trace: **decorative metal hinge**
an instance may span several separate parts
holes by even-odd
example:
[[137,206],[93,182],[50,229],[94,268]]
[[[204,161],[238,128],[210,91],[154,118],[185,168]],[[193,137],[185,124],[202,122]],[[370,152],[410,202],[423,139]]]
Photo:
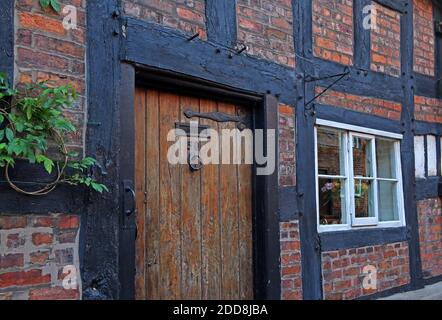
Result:
[[248,121],[247,120],[246,116],[238,115],[233,115],[220,112],[212,112],[204,113],[196,112],[190,109],[185,109],[184,114],[185,116],[190,119],[195,117],[202,118],[218,122],[233,122],[238,123],[237,128],[242,131],[243,130],[247,128]]

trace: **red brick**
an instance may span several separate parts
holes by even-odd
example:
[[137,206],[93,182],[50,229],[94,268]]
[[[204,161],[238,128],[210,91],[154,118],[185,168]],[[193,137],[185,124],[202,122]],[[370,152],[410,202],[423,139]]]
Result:
[[43,265],[47,263],[49,259],[49,251],[37,251],[39,252],[34,252],[30,254],[30,260],[32,264],[34,264]]
[[25,12],[22,12],[18,14],[20,26],[23,28],[35,29],[41,31],[47,32],[60,35],[64,35],[66,31],[62,24],[62,20],[56,20],[52,18],[42,15]]
[[60,71],[66,71],[69,65],[69,61],[64,58],[40,52],[37,52],[33,50],[25,48],[18,48],[17,50],[19,63],[17,63],[21,66],[32,67],[46,67]]
[[61,229],[71,229],[78,228],[79,226],[79,218],[78,216],[70,215],[66,215],[64,216],[60,216],[59,218],[58,227]]
[[0,214],[0,230],[6,230],[10,229],[23,228],[26,226],[27,222],[27,218],[24,216],[1,216]]
[[49,233],[33,233],[32,236],[32,243],[37,246],[52,244],[53,239],[53,235]]
[[5,288],[15,286],[24,286],[31,285],[46,284],[50,282],[51,278],[50,274],[43,275],[42,270],[34,269],[33,270],[25,271],[11,272],[0,274],[0,288]]
[[32,300],[75,300],[79,299],[79,290],[66,290],[61,287],[53,287],[51,288],[31,289],[29,293],[29,299]]
[[16,267],[23,267],[24,263],[24,258],[23,254],[7,254],[5,255],[0,255],[0,269],[4,269]]

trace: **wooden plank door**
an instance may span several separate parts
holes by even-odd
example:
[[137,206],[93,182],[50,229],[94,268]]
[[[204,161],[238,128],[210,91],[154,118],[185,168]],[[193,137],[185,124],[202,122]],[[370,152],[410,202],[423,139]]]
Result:
[[[210,164],[197,171],[191,171],[188,164],[171,165],[167,159],[168,149],[173,142],[167,142],[167,134],[176,124],[189,122],[182,112],[189,108],[200,113],[221,112],[232,115],[242,114],[250,116],[250,112],[247,108],[210,100],[178,95],[160,91],[141,88],[137,88],[135,98],[136,173],[135,182],[137,201],[137,223],[138,233],[136,245],[136,299],[253,299],[252,236],[252,166],[246,164]],[[220,132],[224,129],[233,129],[237,125],[233,122],[220,122],[199,118],[199,125],[205,125]]]

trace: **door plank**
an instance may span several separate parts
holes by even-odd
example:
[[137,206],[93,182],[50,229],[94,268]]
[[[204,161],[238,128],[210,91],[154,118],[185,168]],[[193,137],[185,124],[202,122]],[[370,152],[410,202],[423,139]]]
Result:
[[[202,299],[220,300],[221,296],[221,237],[219,201],[220,201],[219,192],[219,166],[216,164],[209,164],[204,166],[201,172],[201,188],[203,191],[201,195],[202,245]],[[200,107],[200,112],[218,112],[217,103],[210,100],[201,100]],[[207,119],[201,119],[200,124],[207,125],[212,129],[218,131],[218,123]]]
[[160,299],[179,299],[181,296],[181,230],[180,197],[180,169],[179,165],[171,165],[167,160],[168,147],[172,144],[167,141],[167,135],[170,129],[173,129],[179,118],[179,97],[173,94],[160,92],[160,136],[158,149],[160,150],[160,231],[160,291]]
[[159,91],[148,90],[146,101],[147,106],[146,113],[146,177],[145,175],[147,193],[146,200],[147,204],[146,217],[146,233],[145,237],[146,241],[146,275],[147,299],[160,299],[159,290],[160,286],[159,271],[159,250],[160,242],[158,230],[160,225],[159,196],[160,181],[159,172],[160,161],[158,152],[159,130]]
[[146,149],[145,130],[146,129],[145,122],[146,112],[145,114],[146,104],[146,90],[142,88],[136,88],[135,93],[135,138],[135,180],[136,208],[137,212],[136,221],[138,233],[136,241],[136,246],[137,250],[136,261],[135,294],[138,299],[146,299],[146,273],[145,261],[146,259],[145,230],[146,205],[144,202],[144,193],[146,189],[145,180],[146,169],[145,164]]
[[[200,181],[201,171],[192,172],[187,164],[180,164],[181,178],[181,216],[182,232],[181,236],[182,272],[181,278],[182,286],[182,299],[201,299],[201,237],[200,202]],[[180,112],[181,122],[191,122],[183,114],[184,110],[189,107],[196,112],[199,112],[199,99],[181,96],[180,99]]]
[[[221,204],[222,247],[222,299],[239,299],[239,246],[238,248],[239,235],[237,213],[238,192],[237,185],[237,174],[236,165],[232,164],[232,156],[229,164],[220,164],[220,194],[222,195]],[[225,113],[235,115],[235,107],[229,104],[219,103],[219,111]],[[236,124],[229,122],[220,124],[221,130],[226,129],[234,129]],[[222,149],[221,154],[227,151]],[[231,143],[231,150],[233,150],[233,144]]]
[[[239,242],[240,285],[240,299],[245,300],[249,300],[253,299],[253,252],[252,227],[253,223],[252,218],[252,168],[250,164],[245,164],[245,155],[246,147],[245,143],[242,143],[241,163],[238,167],[238,192],[239,198],[238,200]],[[241,114],[251,113],[243,107],[237,107],[237,110],[242,110]],[[248,150],[249,152],[253,152],[252,150]]]

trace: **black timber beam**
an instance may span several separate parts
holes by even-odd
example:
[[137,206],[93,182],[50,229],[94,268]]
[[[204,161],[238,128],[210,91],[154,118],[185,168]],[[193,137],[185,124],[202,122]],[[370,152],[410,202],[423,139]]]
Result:
[[225,0],[221,1],[217,0],[206,0],[206,23],[208,40],[212,42],[221,44],[230,47],[234,47],[237,39],[236,16],[236,0]]
[[14,17],[14,0],[2,0],[0,3],[0,72],[5,72],[8,78],[11,87],[14,83]]
[[259,94],[270,93],[278,97],[281,102],[291,104],[295,101],[294,87],[295,81],[294,70],[266,60],[254,58],[243,54],[237,54],[233,51],[217,44],[196,39],[188,42],[188,37],[182,32],[160,26],[156,24],[127,18],[126,25],[126,35],[123,40],[122,49],[122,60],[145,65],[159,69],[168,70],[235,88],[245,90]]
[[86,153],[96,158],[103,168],[95,173],[95,178],[108,186],[110,192],[102,194],[92,194],[87,205],[87,209],[82,215],[80,235],[80,260],[84,299],[118,299],[120,294],[119,277],[119,243],[118,238],[120,210],[119,155],[119,102],[118,98],[120,77],[119,45],[120,23],[116,18],[119,11],[119,0],[110,0],[106,1],[87,1],[87,40],[88,118],[89,122],[100,123],[100,125],[88,125],[86,136]]

